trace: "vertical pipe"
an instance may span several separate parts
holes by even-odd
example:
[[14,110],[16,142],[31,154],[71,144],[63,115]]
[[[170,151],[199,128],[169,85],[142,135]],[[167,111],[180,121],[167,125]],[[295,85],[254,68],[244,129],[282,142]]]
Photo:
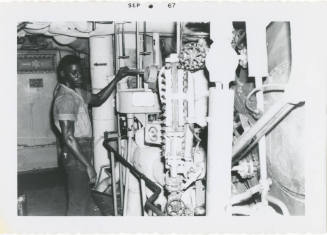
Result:
[[234,93],[230,90],[223,90],[213,86],[209,91],[209,107],[208,130],[208,148],[207,171],[206,214],[213,217],[219,216],[225,213],[225,209],[228,204],[229,199],[231,195],[231,164],[232,144],[233,122],[233,109]]
[[146,188],[145,181],[142,179],[140,179],[141,196],[142,210],[142,214],[143,216],[147,216],[147,214],[145,210],[146,196]]
[[176,53],[178,54],[180,53],[181,43],[181,26],[179,22],[176,22]]
[[116,183],[116,179],[115,168],[114,153],[110,152],[109,154],[110,154],[111,169],[112,181],[112,186],[113,200],[114,214],[116,217],[118,213],[117,206],[117,200]]
[[[133,135],[133,130],[134,118],[133,114],[127,114],[127,122],[128,134],[127,132],[128,138],[128,143],[127,160],[128,162],[131,161],[132,157],[132,149],[133,139],[132,141]],[[123,215],[127,215],[128,203],[129,183],[129,178],[130,176],[133,177],[129,172],[129,170],[130,169],[126,168],[125,175],[125,185],[124,198],[124,202]]]
[[[120,198],[120,206],[122,207],[124,203],[123,194],[124,194],[123,181],[123,167],[121,163],[119,163],[119,180]],[[120,120],[120,117],[118,113],[117,117],[118,135],[118,149],[120,154],[123,155],[122,151],[121,138]]]
[[154,61],[154,65],[155,65],[159,66],[160,64],[160,43],[159,39],[160,39],[159,33],[153,33],[153,51]]
[[[91,71],[92,93],[97,93],[103,88],[114,78],[113,55],[113,51],[114,47],[112,37],[112,35],[107,35],[103,36],[96,36],[90,37],[89,41],[90,45],[90,65]],[[93,108],[92,112],[93,114],[93,125],[94,147],[94,164],[97,174],[99,174],[100,167],[109,163],[106,150],[102,145],[103,140],[104,136],[103,135],[105,131],[110,131],[108,132],[116,131],[116,121],[114,105],[114,98],[112,95],[104,104],[99,107]]]
[[147,52],[146,39],[146,23],[144,20],[143,27],[143,51],[144,53]]
[[[262,81],[263,77],[269,76],[268,75],[267,46],[266,33],[266,22],[258,21],[249,21],[246,26],[247,36],[248,62],[248,66],[249,76],[254,77],[255,79],[255,84],[256,88],[262,88],[263,83]],[[260,170],[260,182],[264,185],[264,189],[261,195],[262,202],[264,205],[268,205],[267,197],[268,189],[269,189],[266,184],[267,178],[266,143],[265,135],[263,136],[258,143],[259,152]],[[263,90],[257,92],[257,108],[263,111],[264,109],[264,103]]]
[[235,79],[235,70],[237,66],[238,59],[230,44],[232,35],[232,23],[230,20],[210,22],[210,33],[213,43],[206,58],[206,64],[210,74],[210,81],[215,82],[216,86],[209,89],[209,106],[208,129],[208,143],[207,166],[206,210],[206,215],[217,218],[226,214],[226,207],[229,203],[231,192],[231,165],[233,122],[234,92],[229,89],[229,83]]
[[122,39],[122,56],[125,57],[126,56],[125,53],[125,33],[124,28],[124,24],[123,22],[121,26],[122,28],[122,33],[121,31]]
[[[140,50],[139,46],[140,40],[139,33],[138,22],[136,22],[135,34],[136,48],[136,69],[140,69],[141,62],[140,59]],[[137,74],[137,87],[140,88],[142,87],[142,83],[141,78],[139,74]]]
[[[260,182],[266,186],[267,177],[267,173],[266,146],[266,139],[264,135],[259,141],[258,143],[260,170]],[[262,111],[264,110],[264,101],[263,92],[261,89],[256,95],[257,104],[257,108]],[[268,187],[264,187],[264,189],[261,194],[261,201],[264,205],[268,205],[267,196],[268,191]],[[262,78],[260,77],[255,77],[255,84],[256,88],[262,88]]]
[[114,43],[115,53],[115,71],[119,71],[118,70],[120,67],[120,63],[119,56],[121,55],[120,44],[120,40],[118,30],[118,26],[115,22],[114,27],[114,35],[115,41],[114,39],[115,45]]
[[[120,62],[119,58],[121,54],[121,49],[120,45],[119,34],[116,22],[115,24],[114,30],[115,46],[115,70],[118,71],[120,67]],[[123,207],[124,203],[124,196],[123,198],[124,192],[124,184],[123,186],[124,180],[123,167],[121,163],[119,163],[119,179],[120,203],[120,207]],[[118,141],[118,147],[119,153],[123,155],[121,151],[122,150],[121,141],[120,122],[120,117],[118,113],[117,117],[117,121]]]

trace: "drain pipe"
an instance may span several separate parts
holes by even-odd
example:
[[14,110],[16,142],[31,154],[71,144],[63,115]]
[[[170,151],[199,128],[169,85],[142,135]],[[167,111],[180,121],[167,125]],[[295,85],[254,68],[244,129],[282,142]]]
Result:
[[[90,37],[89,41],[90,47],[90,66],[92,89],[92,93],[97,93],[108,84],[114,77],[114,64],[113,51],[114,47],[113,42],[113,35],[106,35],[104,36],[94,36]],[[114,97],[115,96],[111,95],[104,104],[99,107],[92,108],[93,122],[94,150],[94,166],[97,173],[99,175],[101,166],[110,164],[107,157],[107,152],[102,144],[104,137],[104,131],[112,132],[116,131],[116,121],[114,105]]]

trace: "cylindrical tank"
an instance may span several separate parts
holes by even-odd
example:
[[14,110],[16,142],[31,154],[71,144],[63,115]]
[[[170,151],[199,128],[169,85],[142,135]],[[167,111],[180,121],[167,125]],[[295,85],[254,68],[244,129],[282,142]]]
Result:
[[[114,67],[113,48],[114,50],[113,41],[113,35],[107,35],[105,36],[98,36],[90,37],[89,41],[90,45],[90,63],[91,73],[92,93],[97,93],[108,84],[114,77]],[[100,167],[103,165],[110,164],[107,156],[107,152],[102,145],[103,140],[105,131],[116,131],[116,121],[114,105],[114,95],[111,95],[106,102],[99,107],[95,107],[92,111],[93,117],[93,125],[94,147],[94,164],[97,174],[99,174]]]
[[[292,215],[303,215],[305,211],[304,199],[305,195],[305,149],[304,134],[305,112],[305,106],[296,109],[289,114],[267,137],[267,160],[269,177],[272,178],[273,183],[269,193],[283,201],[286,205]],[[299,68],[295,63],[291,56],[295,59],[294,51],[300,49],[293,42],[295,29],[292,26],[292,43],[290,40],[290,26],[288,22],[274,22],[269,25],[267,29],[268,56],[269,77],[265,83],[279,83],[287,85],[288,92],[294,91],[299,92],[299,83],[304,82],[303,74],[299,76],[293,76]],[[276,93],[265,94],[265,109],[267,109],[283,95],[288,94]]]

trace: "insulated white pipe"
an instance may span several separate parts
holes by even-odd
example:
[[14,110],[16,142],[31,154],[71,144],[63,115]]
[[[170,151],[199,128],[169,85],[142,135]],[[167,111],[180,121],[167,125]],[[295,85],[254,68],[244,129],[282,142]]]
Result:
[[206,204],[206,215],[216,217],[225,214],[225,209],[229,202],[229,199],[231,195],[231,167],[233,120],[233,115],[234,93],[232,90],[223,91],[215,87],[209,89],[209,107],[208,130],[208,148],[207,171],[207,181]]
[[[263,85],[262,81],[264,77],[268,76],[267,43],[266,36],[266,27],[267,23],[262,21],[248,21],[246,25],[247,37],[248,64],[249,76],[255,77],[255,84],[256,88],[261,89]],[[265,205],[268,205],[267,196],[269,188],[266,183],[267,179],[267,171],[266,140],[264,135],[258,143],[259,158],[260,166],[260,181],[265,187],[261,194],[262,203]],[[264,111],[264,101],[263,90],[257,92],[256,98],[257,102],[257,109]]]
[[232,32],[233,29],[231,21],[227,20],[226,21],[212,22],[210,26],[211,37],[213,41],[212,45],[206,59],[206,64],[210,74],[210,81],[215,82],[216,86],[209,89],[209,107],[208,130],[208,145],[207,168],[207,181],[206,204],[206,215],[212,217],[217,217],[225,215],[225,209],[228,204],[231,193],[231,165],[233,122],[233,114],[234,92],[229,89],[229,83],[235,79],[235,70],[237,66],[237,57],[231,46]]
[[[97,93],[108,84],[114,78],[113,55],[113,35],[107,35],[105,36],[98,36],[90,37],[89,41],[90,45],[90,67],[91,71],[92,93]],[[93,114],[93,125],[94,147],[94,166],[98,175],[101,166],[109,164],[109,160],[107,156],[107,151],[102,145],[105,131],[116,131],[116,121],[114,105],[114,97],[115,96],[111,95],[106,102],[99,107],[93,108],[92,112]]]
[[176,22],[176,53],[178,54],[180,53],[181,45],[181,26],[180,22]]
[[[130,174],[129,169],[125,167],[125,185],[124,198],[123,215],[127,215],[127,214],[129,210],[129,204],[133,204],[132,200],[136,198],[135,193],[133,190],[129,190],[130,188],[129,184],[130,179],[135,182],[134,176]],[[130,162],[132,161],[133,153],[133,142],[132,138],[134,137],[133,124],[134,126],[134,115],[132,114],[127,114],[127,126],[128,130],[127,134],[128,140],[127,161]],[[132,182],[132,185],[136,184]],[[138,190],[137,192],[136,192],[139,196]],[[135,196],[130,196],[133,195]]]
[[161,63],[160,59],[161,57],[160,44],[160,40],[159,42],[160,38],[159,33],[153,33],[153,53],[154,61],[154,65],[159,66]]

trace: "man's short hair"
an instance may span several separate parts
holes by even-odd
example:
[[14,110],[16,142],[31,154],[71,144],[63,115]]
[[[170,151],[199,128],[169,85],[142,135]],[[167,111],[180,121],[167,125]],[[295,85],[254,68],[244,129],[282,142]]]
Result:
[[77,64],[80,65],[81,61],[79,57],[74,55],[66,55],[61,59],[57,68],[58,80],[61,83],[63,83],[65,78],[61,76],[61,70],[62,72],[65,68],[65,67],[69,66],[73,64]]

